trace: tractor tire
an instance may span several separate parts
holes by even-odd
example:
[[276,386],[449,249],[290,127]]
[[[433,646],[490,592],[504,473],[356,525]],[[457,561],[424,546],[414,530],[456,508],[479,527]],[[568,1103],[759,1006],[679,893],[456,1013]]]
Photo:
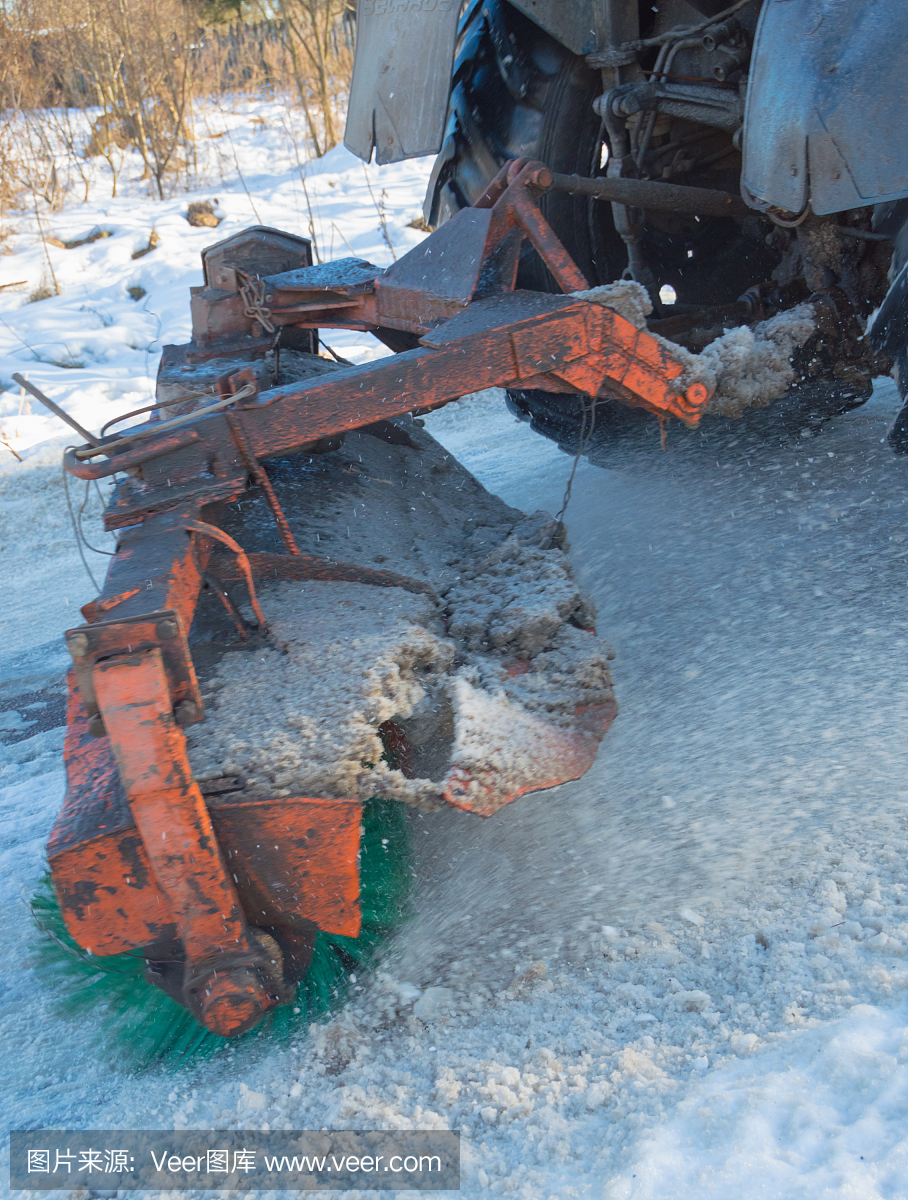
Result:
[[[504,0],[474,0],[462,19],[452,78],[452,90],[444,140],[430,178],[424,208],[424,221],[434,229],[459,210],[474,203],[506,162],[523,156],[541,160],[555,172],[595,177],[604,174],[604,130],[591,104],[602,92],[601,75]],[[774,228],[757,213],[743,221],[725,217],[681,218],[649,213],[643,252],[659,286],[672,286],[677,304],[723,305],[734,301],[753,285],[769,278],[781,255],[766,244],[766,233]],[[592,287],[620,279],[627,265],[627,251],[613,224],[611,205],[589,197],[553,191],[541,198],[540,209]],[[517,285],[557,292],[558,288],[533,251],[526,246]],[[740,171],[716,168],[685,181],[737,192]]]
[[[603,128],[591,105],[602,90],[601,75],[504,0],[476,0],[463,14],[455,61],[445,138],[430,179],[424,210],[425,222],[433,229],[478,198],[506,161],[520,157],[542,160],[555,172],[588,176],[603,174]],[[758,216],[740,224],[729,218],[706,218],[646,229],[644,252],[659,285],[669,284],[675,291],[678,303],[716,305],[734,301],[749,287],[769,277],[775,263]],[[554,192],[542,197],[540,209],[592,287],[619,279],[627,266],[627,251],[613,225],[611,205],[586,197]],[[582,408],[580,397],[525,390],[509,393],[510,408],[546,436],[560,440],[581,428]],[[516,286],[553,292],[559,290],[534,251],[525,244]],[[623,427],[623,417],[609,423],[603,410],[600,423]],[[724,181],[731,191],[736,189],[735,181]],[[614,402],[601,408],[624,409]]]
[[908,198],[876,205],[872,229],[889,237],[893,243],[893,253],[889,276],[891,285],[884,301],[874,318],[870,333],[870,340],[876,350],[886,354],[893,360],[893,373],[904,404],[887,436],[888,445],[897,454],[908,455]]
[[[556,172],[597,175],[602,146],[601,122],[591,105],[601,91],[600,75],[503,0],[487,0],[469,8],[463,20],[454,69],[446,135],[429,183],[424,213],[427,224],[434,228],[458,211],[476,201],[506,161],[523,156],[541,160]],[[619,278],[626,263],[626,252],[612,224],[610,207],[584,197],[554,191],[541,198],[540,208],[591,285]],[[559,290],[534,251],[525,246],[517,286],[548,291]]]

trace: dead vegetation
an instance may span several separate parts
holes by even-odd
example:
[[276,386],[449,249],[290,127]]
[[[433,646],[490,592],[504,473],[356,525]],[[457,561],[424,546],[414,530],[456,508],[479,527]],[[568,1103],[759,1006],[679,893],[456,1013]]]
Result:
[[153,226],[146,246],[140,248],[133,252],[131,256],[132,260],[137,260],[152,252],[156,248],[160,241],[160,236]]
[[[191,186],[196,175],[196,138],[212,132],[195,128],[195,110],[201,100],[232,94],[294,89],[288,100],[301,108],[312,152],[322,154],[340,139],[340,114],[352,69],[353,25],[347,0],[282,0],[266,9],[263,2],[222,4],[209,0],[57,0],[50,10],[39,0],[10,0],[0,7],[0,228],[13,207],[52,212],[69,196],[87,200],[102,159],[112,196],[116,196],[124,171],[147,182],[158,198]],[[228,16],[234,24],[216,24]]]
[[70,249],[78,248],[112,236],[111,230],[94,230],[85,237],[64,241],[54,236],[49,236],[44,239],[46,244],[59,248]]
[[205,227],[216,228],[222,219],[215,214],[212,201],[190,203],[187,210],[186,219],[191,227]]

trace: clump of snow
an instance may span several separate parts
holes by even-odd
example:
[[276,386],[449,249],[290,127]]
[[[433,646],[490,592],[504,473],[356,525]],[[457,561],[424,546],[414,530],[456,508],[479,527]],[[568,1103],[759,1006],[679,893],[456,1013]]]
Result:
[[[683,393],[694,383],[703,383],[713,393],[704,412],[738,418],[746,408],[765,406],[784,393],[796,377],[791,357],[816,331],[816,315],[812,305],[805,303],[752,326],[744,325],[728,330],[697,354],[657,334],[653,334],[683,366],[683,373],[675,382],[676,391]],[[652,304],[645,287],[633,281],[619,281],[572,295],[611,308],[640,329],[646,328],[646,318],[652,311]]]
[[[578,777],[591,767],[599,741],[594,728],[588,732],[582,719],[557,719],[556,714],[529,711],[520,701],[538,699],[531,691],[526,697],[519,687],[502,687],[502,679],[490,681],[491,687],[480,687],[481,675],[475,668],[462,671],[452,681],[451,693],[454,711],[455,735],[451,753],[451,766],[446,781],[445,798],[458,807],[491,815],[512,798]],[[561,692],[562,711],[579,707],[571,676],[563,675],[551,689]],[[610,686],[603,697],[604,704],[612,698]]]
[[651,314],[653,307],[649,294],[643,285],[635,281],[621,280],[587,290],[571,293],[575,298],[582,299],[613,309],[637,328],[642,329],[646,327],[646,318]]
[[517,524],[508,537],[485,556],[464,568],[457,583],[446,590],[444,597],[450,609],[449,632],[471,650],[489,647],[527,658],[537,655],[568,621],[590,628],[596,615],[591,604],[576,583],[565,559],[559,525],[545,513],[538,513]]
[[261,602],[269,615],[269,645],[255,652],[228,654],[210,684],[211,711],[205,721],[189,729],[187,739],[194,772],[199,780],[238,775],[249,794],[298,795],[365,799],[378,793],[396,798],[400,791],[417,804],[429,789],[407,780],[382,761],[383,747],[377,731],[380,724],[394,717],[407,717],[451,664],[455,647],[431,630],[441,628],[428,599],[396,588],[379,588],[344,582],[277,583],[261,590]]
[[423,1020],[427,1021],[435,1019],[446,1014],[453,1007],[454,994],[453,989],[447,987],[431,986],[425,989],[413,1006],[413,1014]]
[[728,330],[696,356],[674,343],[666,343],[685,367],[676,385],[682,392],[697,381],[715,390],[705,409],[706,413],[737,417],[747,408],[763,407],[782,395],[796,378],[791,357],[816,331],[816,314],[812,305],[804,303],[753,326],[741,326]]

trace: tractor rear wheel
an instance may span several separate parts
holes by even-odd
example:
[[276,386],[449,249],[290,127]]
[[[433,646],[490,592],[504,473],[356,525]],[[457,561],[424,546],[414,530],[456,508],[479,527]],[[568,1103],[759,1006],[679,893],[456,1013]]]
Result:
[[[602,91],[602,76],[505,0],[484,0],[467,8],[460,29],[445,138],[430,180],[424,208],[425,221],[433,228],[476,200],[506,161],[523,156],[541,160],[556,172],[594,176],[604,174],[608,151],[601,122],[591,105]],[[734,302],[751,287],[769,279],[782,254],[767,234],[773,227],[757,213],[742,219],[646,212],[643,254],[659,288],[673,290],[675,307],[657,310],[655,316],[674,316],[700,306],[723,306]],[[593,287],[621,278],[627,266],[627,251],[613,224],[611,205],[591,198],[553,191],[541,199],[542,212]],[[554,440],[575,440],[582,424],[581,397],[515,389],[508,394],[511,410]],[[712,149],[724,135],[704,126],[690,126],[715,139],[701,171],[682,181],[737,192],[739,185],[740,155],[727,134],[725,151]],[[517,286],[538,290],[559,290],[534,251],[525,245]],[[623,405],[605,402],[598,405],[597,427],[626,425]]]

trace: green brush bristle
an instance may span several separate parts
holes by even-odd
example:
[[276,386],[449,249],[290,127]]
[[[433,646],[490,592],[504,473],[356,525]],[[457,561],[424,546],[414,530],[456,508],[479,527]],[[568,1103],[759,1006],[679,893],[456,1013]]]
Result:
[[135,1071],[164,1060],[177,1064],[190,1058],[209,1057],[226,1047],[252,1038],[271,1037],[286,1040],[305,1031],[311,1021],[325,1017],[345,1000],[351,972],[367,967],[384,940],[406,919],[412,877],[405,805],[376,797],[364,804],[360,862],[361,933],[357,939],[318,932],[308,973],[299,986],[294,1004],[274,1009],[260,1026],[238,1039],[222,1039],[201,1026],[189,1012],[145,980],[142,955],[88,956],[67,932],[48,873],[42,880],[32,901],[32,911],[43,934],[33,951],[34,966],[43,983],[63,998],[57,1003],[62,1017],[81,1018],[98,1031],[98,1041],[123,1065]]

